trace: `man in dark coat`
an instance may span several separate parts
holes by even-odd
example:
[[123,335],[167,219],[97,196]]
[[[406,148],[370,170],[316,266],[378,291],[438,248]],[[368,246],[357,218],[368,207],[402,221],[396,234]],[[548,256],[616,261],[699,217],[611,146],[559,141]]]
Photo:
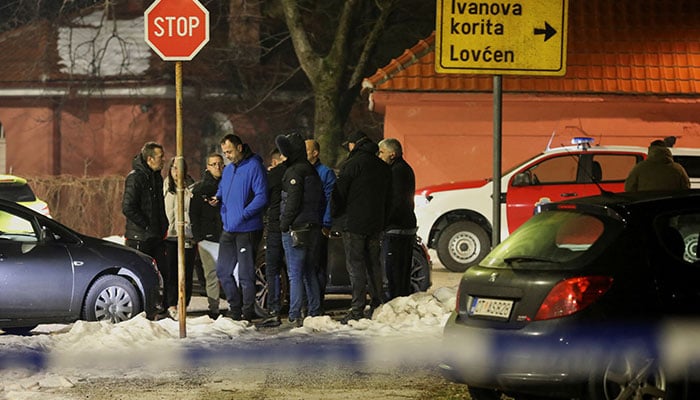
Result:
[[660,190],[684,190],[690,188],[689,178],[683,166],[673,161],[672,153],[663,140],[655,140],[649,145],[647,158],[634,166],[625,181],[625,192]]
[[284,261],[284,251],[282,243],[282,234],[280,228],[280,212],[282,189],[282,180],[287,167],[284,157],[276,147],[271,153],[271,163],[267,172],[268,192],[268,206],[265,217],[266,237],[265,260],[266,264],[265,273],[268,286],[268,308],[271,318],[265,321],[266,326],[275,326],[280,324],[281,296],[281,272]]
[[407,296],[411,294],[411,272],[413,248],[417,229],[414,211],[415,175],[409,164],[403,159],[401,142],[393,138],[386,138],[379,142],[379,158],[390,166],[392,175],[391,210],[388,217],[382,245],[382,256],[388,284],[389,299],[401,296]]
[[154,142],[147,142],[142,148],[140,154],[136,155],[132,162],[132,169],[125,179],[125,187],[122,204],[122,211],[126,218],[126,227],[125,231],[126,245],[139,250],[155,258],[159,264],[164,265],[164,239],[167,233],[168,225],[163,196],[163,179],[160,172],[164,164],[164,153],[162,145]]
[[332,196],[331,211],[333,219],[344,218],[341,227],[346,258],[346,263],[352,287],[351,311],[340,322],[347,323],[351,320],[358,320],[364,317],[364,309],[366,305],[366,293],[368,288],[371,298],[370,313],[383,302],[383,274],[380,261],[380,235],[385,228],[390,206],[391,180],[391,172],[389,166],[376,156],[378,148],[363,132],[355,132],[348,137],[347,145],[350,152],[347,159],[342,166]]
[[320,297],[317,273],[318,266],[313,264],[319,260],[317,255],[322,223],[322,218],[326,203],[321,180],[317,172],[307,159],[304,139],[298,134],[279,135],[275,141],[279,150],[287,159],[287,168],[282,179],[282,188],[280,210],[280,229],[282,233],[282,241],[286,257],[290,291],[289,321],[296,326],[302,326],[301,309],[305,291],[309,316],[320,316]]
[[217,153],[211,153],[207,158],[207,164],[202,180],[196,183],[192,191],[193,195],[190,204],[189,213],[191,224],[193,239],[197,243],[199,256],[204,274],[205,286],[208,302],[209,315],[213,320],[219,316],[220,291],[219,282],[216,271],[216,263],[219,247],[219,240],[222,230],[222,224],[220,212],[220,204],[213,201],[216,194],[224,165],[223,157]]

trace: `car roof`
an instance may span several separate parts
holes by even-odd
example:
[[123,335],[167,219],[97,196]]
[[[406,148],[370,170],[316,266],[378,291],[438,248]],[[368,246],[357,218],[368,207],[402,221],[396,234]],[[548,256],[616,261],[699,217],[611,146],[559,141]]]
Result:
[[24,178],[18,176],[5,174],[0,174],[0,184],[7,183],[26,184],[27,180]]
[[[589,151],[593,153],[598,152],[627,152],[642,153],[646,154],[648,151],[648,147],[636,146],[608,145],[609,146],[598,145],[585,149],[579,146],[569,145],[571,146],[566,146],[550,148],[545,151],[544,154],[552,154],[585,151]],[[696,148],[672,147],[670,149],[673,155],[691,155],[700,157],[700,149]]]
[[[594,196],[583,197],[555,203],[542,204],[541,210],[565,209],[569,205],[580,205],[590,209],[597,208],[605,208],[614,210],[619,214],[626,214],[637,209],[647,208],[650,205],[657,204],[660,209],[667,209],[672,204],[680,202],[685,202],[688,204],[697,204],[700,208],[700,188],[680,191],[651,191],[629,192],[613,193],[609,192]],[[670,204],[665,207],[664,204]]]

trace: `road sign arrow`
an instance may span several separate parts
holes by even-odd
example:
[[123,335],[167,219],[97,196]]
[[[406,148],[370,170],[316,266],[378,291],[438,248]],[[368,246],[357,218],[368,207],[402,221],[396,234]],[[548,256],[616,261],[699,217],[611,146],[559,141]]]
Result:
[[535,28],[534,30],[534,34],[537,35],[544,35],[544,39],[545,43],[548,40],[558,32],[550,25],[545,21],[545,28],[543,29],[539,28]]

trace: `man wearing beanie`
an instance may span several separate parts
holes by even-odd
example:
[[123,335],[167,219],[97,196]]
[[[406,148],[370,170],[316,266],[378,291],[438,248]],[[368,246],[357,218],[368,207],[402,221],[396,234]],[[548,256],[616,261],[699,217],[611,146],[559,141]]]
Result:
[[312,264],[318,260],[319,243],[323,213],[325,209],[325,198],[320,177],[307,158],[304,140],[298,133],[277,136],[275,141],[279,150],[287,159],[287,168],[283,175],[280,211],[280,229],[282,233],[282,241],[286,258],[290,292],[289,321],[298,328],[303,325],[301,311],[305,290],[309,316],[320,316],[320,303],[319,282],[316,274],[317,266]]

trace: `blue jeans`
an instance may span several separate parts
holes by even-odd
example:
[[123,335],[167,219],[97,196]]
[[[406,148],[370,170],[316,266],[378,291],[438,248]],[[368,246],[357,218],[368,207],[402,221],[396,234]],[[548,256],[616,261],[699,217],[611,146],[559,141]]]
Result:
[[281,307],[280,297],[281,293],[280,282],[281,278],[280,273],[283,264],[284,250],[282,244],[282,233],[278,231],[267,231],[266,241],[265,262],[266,262],[265,271],[268,291],[267,295],[268,311],[279,314]]
[[[256,293],[255,280],[255,255],[257,244],[256,238],[260,232],[229,232],[223,231],[219,243],[219,252],[217,262],[217,275],[224,291],[233,317],[240,317],[241,313],[245,316],[250,316],[254,314],[255,297]],[[239,283],[237,284],[233,274],[238,263],[238,275]]]
[[314,254],[318,251],[318,242],[320,227],[311,228],[308,242],[305,246],[297,247],[293,247],[291,233],[287,232],[282,232],[282,240],[287,262],[287,271],[289,279],[290,295],[290,301],[289,320],[295,320],[301,317],[301,310],[304,293],[306,290],[307,306],[308,312],[310,316],[316,316],[320,315],[320,292],[317,274],[317,267],[311,262],[318,259]]

